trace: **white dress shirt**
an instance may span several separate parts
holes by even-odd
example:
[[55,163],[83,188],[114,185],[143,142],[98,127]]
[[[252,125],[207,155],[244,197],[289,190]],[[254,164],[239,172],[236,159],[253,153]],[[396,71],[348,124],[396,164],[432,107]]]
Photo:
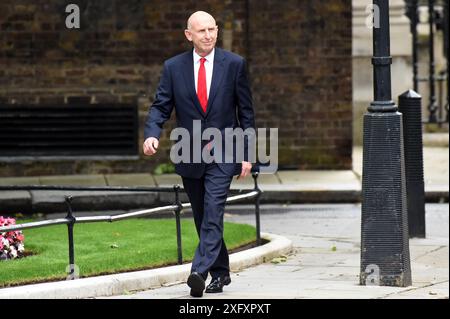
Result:
[[[214,56],[215,50],[213,47],[213,50],[206,56],[205,57],[206,60],[204,64],[205,66],[206,75],[207,89],[207,96],[209,97],[210,88],[212,79],[214,60]],[[201,56],[200,56],[196,53],[194,48],[193,53],[194,66],[195,86],[195,90],[197,94],[198,80],[198,74],[200,66],[200,62]]]

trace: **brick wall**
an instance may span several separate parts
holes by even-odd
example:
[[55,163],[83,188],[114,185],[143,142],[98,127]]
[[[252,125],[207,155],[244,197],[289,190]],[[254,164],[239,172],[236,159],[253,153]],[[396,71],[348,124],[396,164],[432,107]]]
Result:
[[259,126],[279,127],[280,155],[280,163],[303,168],[351,168],[351,123],[352,119],[351,102],[351,2],[346,0],[334,1],[263,1],[251,1],[250,46],[251,69]]
[[[204,1],[200,8],[198,1],[134,0],[59,1],[3,0],[0,4],[0,104],[63,104],[81,98],[92,103],[139,103],[141,129],[158,83],[163,60],[188,49],[189,45],[183,34],[186,20],[190,13],[199,9],[211,12],[217,19],[220,30],[218,45],[242,55],[248,59],[258,127],[279,127],[280,166],[313,169],[342,169],[351,167],[351,114],[351,0],[324,1],[290,0],[285,1],[265,0]],[[0,176],[85,173],[139,172],[150,171],[157,163],[167,162],[170,144],[168,134],[174,123],[173,118],[166,127],[160,155],[154,158],[121,159],[112,161],[90,160],[51,161],[0,161]],[[65,26],[65,6],[70,3],[79,4],[81,11],[81,28],[69,30]]]

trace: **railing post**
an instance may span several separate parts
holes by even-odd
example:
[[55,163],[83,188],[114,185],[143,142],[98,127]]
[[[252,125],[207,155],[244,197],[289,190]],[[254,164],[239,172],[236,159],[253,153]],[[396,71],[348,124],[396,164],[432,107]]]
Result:
[[180,186],[178,185],[174,185],[175,197],[175,205],[177,205],[177,207],[174,212],[175,214],[176,222],[177,248],[178,260],[178,264],[182,265],[182,249],[181,232],[181,228],[180,215],[182,208],[182,203],[180,202],[179,195]]
[[259,187],[257,181],[258,175],[259,177],[259,172],[254,172],[253,171],[252,176],[254,180],[254,190],[258,192],[258,193],[255,198],[255,207],[256,227],[256,241],[258,246],[261,245],[260,224],[260,200],[261,192],[262,192]]
[[70,280],[76,279],[75,268],[74,249],[73,230],[76,219],[73,215],[71,204],[72,198],[72,196],[66,196],[65,199],[68,209],[68,213],[66,217],[66,218],[69,222],[67,225],[68,229],[68,233],[69,255],[69,274],[67,278]]

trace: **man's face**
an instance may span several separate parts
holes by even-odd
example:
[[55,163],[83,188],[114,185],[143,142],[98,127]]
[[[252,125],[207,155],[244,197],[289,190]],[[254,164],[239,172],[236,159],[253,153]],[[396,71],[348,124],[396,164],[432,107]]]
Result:
[[218,28],[213,18],[206,16],[199,16],[191,22],[190,29],[185,29],[185,34],[187,39],[192,42],[196,52],[201,56],[205,56],[209,54],[215,46],[217,39],[218,32]]

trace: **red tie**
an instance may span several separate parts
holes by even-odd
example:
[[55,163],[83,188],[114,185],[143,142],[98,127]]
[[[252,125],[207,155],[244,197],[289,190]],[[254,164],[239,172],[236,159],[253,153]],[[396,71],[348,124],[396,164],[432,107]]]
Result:
[[204,112],[206,113],[207,103],[208,103],[207,90],[206,77],[206,73],[204,63],[206,60],[205,58],[201,58],[200,61],[200,66],[198,74],[197,97],[198,96],[199,101]]

